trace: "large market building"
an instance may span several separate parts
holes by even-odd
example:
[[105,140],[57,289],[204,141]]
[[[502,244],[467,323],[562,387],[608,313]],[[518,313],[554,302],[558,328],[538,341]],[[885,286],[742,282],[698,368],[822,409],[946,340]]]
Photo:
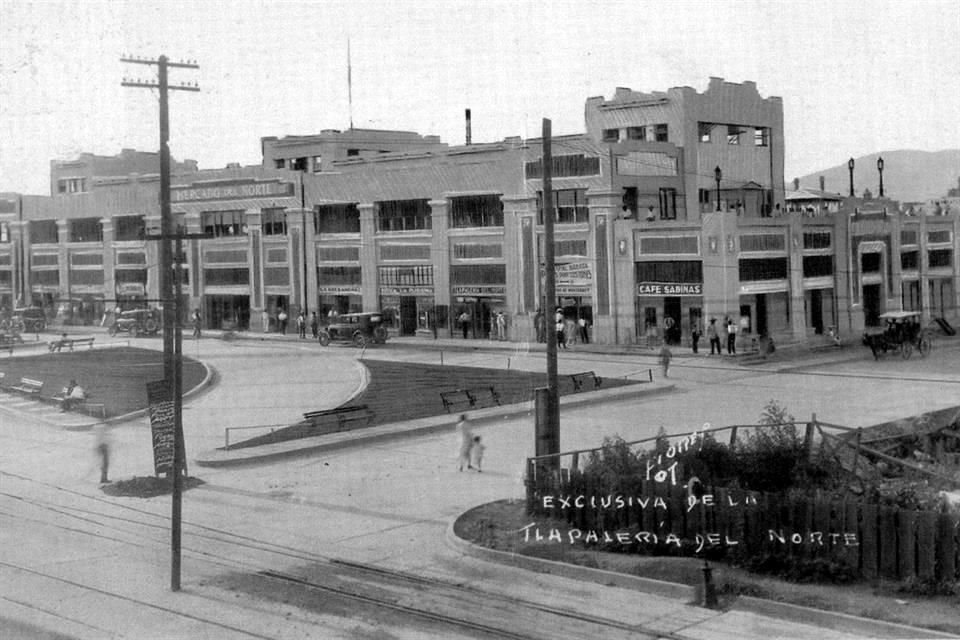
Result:
[[[588,319],[595,342],[627,344],[642,340],[652,330],[673,341],[688,342],[691,326],[730,317],[746,330],[745,340],[767,333],[780,341],[799,341],[835,325],[842,333],[859,331],[885,310],[905,308],[954,319],[958,308],[957,214],[906,216],[892,200],[845,198],[838,205],[800,214],[788,211],[783,180],[784,145],[782,100],[761,97],[754,83],[733,84],[713,77],[703,93],[686,86],[647,94],[619,88],[610,99],[589,97],[585,106],[585,133],[552,138],[557,296],[546,301],[543,288],[542,140],[509,138],[500,142],[454,146],[410,132],[353,129],[262,141],[262,165],[191,172],[188,160],[173,178],[172,206],[179,228],[206,237],[185,241],[182,254],[184,310],[199,308],[207,328],[270,329],[279,309],[314,313],[384,310],[396,334],[461,335],[455,319],[466,312],[468,339],[489,337],[494,313],[506,315],[509,340],[532,341],[537,310]],[[62,188],[63,174],[52,178],[52,196],[0,195],[0,301],[5,307],[34,303],[66,322],[92,325],[114,306],[154,305],[159,298],[158,246],[148,238],[159,231],[159,177],[146,173],[100,175],[95,167],[71,166],[84,180]]]

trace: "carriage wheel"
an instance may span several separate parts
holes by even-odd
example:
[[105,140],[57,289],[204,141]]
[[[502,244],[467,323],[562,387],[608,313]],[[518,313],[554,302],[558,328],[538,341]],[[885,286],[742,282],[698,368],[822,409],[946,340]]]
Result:
[[901,346],[901,355],[905,360],[910,358],[912,354],[913,350],[913,344],[909,342],[903,342]]
[[931,339],[925,336],[921,336],[918,342],[918,348],[922,357],[926,357],[932,349],[932,344]]
[[330,343],[330,334],[325,331],[321,331],[318,336],[318,340],[321,346],[328,346]]

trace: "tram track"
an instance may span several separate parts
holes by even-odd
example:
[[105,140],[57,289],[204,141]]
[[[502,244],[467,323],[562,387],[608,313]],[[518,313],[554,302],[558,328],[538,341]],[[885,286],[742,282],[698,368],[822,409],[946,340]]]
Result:
[[[482,637],[529,639],[551,637],[544,629],[570,629],[604,638],[648,637],[682,638],[665,631],[579,613],[467,585],[317,553],[197,523],[185,522],[183,553],[237,575],[248,575],[345,600],[430,624],[438,624]],[[153,512],[40,482],[49,491],[54,491],[53,496],[33,497],[2,491],[0,498],[31,508],[45,515],[22,513],[23,509],[0,508],[0,518],[28,518],[33,525],[51,527],[73,535],[83,534],[108,542],[135,546],[144,551],[156,551],[168,532],[166,518]],[[0,561],[0,566],[28,573],[38,578],[57,581],[63,585],[163,611],[169,608],[127,595],[100,588],[19,563]],[[174,614],[232,632],[238,630],[220,620],[172,610]],[[55,500],[57,495],[85,499],[83,504],[65,505]],[[523,620],[539,620],[532,628],[519,622]],[[243,632],[247,637],[269,637],[250,632]],[[16,476],[23,481],[37,482],[23,476]],[[530,628],[538,629],[532,633],[523,630]]]

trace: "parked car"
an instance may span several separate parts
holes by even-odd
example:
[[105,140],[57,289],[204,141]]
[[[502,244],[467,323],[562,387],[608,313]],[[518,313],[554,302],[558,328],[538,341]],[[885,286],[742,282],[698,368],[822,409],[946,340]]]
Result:
[[128,332],[135,336],[144,334],[149,335],[154,335],[159,331],[161,324],[161,320],[160,311],[155,309],[134,309],[132,310],[122,311],[114,320],[113,324],[109,327],[108,332],[112,337],[121,331]]
[[27,307],[25,308],[15,309],[9,323],[10,330],[17,332],[39,332],[45,330],[47,320],[44,310],[40,307]]
[[352,342],[355,346],[362,347],[370,343],[385,343],[387,339],[387,330],[383,323],[383,315],[378,312],[366,312],[364,313],[349,313],[335,317],[329,325],[320,329],[318,335],[318,339],[321,345],[326,346],[333,341],[341,341]]

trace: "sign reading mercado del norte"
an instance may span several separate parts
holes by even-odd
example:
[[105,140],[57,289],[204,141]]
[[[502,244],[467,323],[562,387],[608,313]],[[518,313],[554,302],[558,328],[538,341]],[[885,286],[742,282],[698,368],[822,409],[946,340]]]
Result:
[[637,287],[637,296],[700,296],[703,294],[702,287],[702,283],[669,283],[647,282],[640,282]]
[[184,202],[279,197],[289,197],[294,195],[294,184],[280,181],[246,181],[244,182],[227,182],[197,186],[173,187],[171,191],[171,202]]

